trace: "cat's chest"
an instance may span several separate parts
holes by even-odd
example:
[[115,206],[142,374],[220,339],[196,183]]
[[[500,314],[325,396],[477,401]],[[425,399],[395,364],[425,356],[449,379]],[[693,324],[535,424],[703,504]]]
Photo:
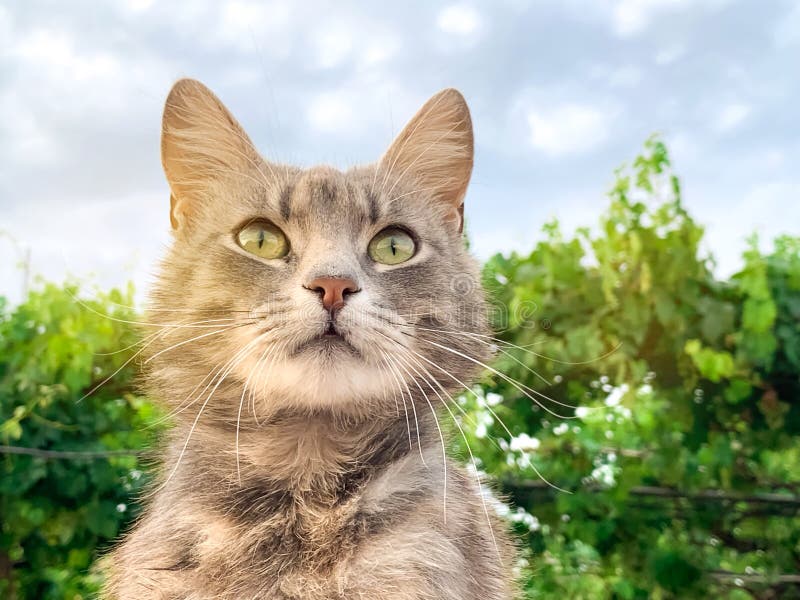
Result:
[[279,590],[295,589],[300,581],[320,585],[335,578],[358,549],[363,540],[370,534],[372,517],[359,507],[359,497],[355,494],[345,499],[310,497],[288,493],[266,493],[259,495],[253,491],[248,503],[232,502],[226,511],[209,513],[200,525],[196,534],[191,563],[200,579],[222,585],[220,595],[235,593],[240,597],[281,597]]

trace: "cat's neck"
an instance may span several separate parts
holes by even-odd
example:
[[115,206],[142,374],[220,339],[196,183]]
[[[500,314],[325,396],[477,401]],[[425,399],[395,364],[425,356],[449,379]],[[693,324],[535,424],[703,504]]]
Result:
[[[402,407],[388,414],[354,417],[326,411],[313,412],[283,412],[256,426],[252,422],[238,428],[238,437],[235,427],[197,427],[184,456],[189,455],[185,466],[181,467],[181,479],[189,486],[200,477],[209,485],[224,489],[261,490],[253,493],[288,493],[295,497],[305,497],[324,502],[337,502],[392,463],[441,443],[432,415],[408,406],[405,413]],[[177,427],[168,461],[176,460],[188,432],[184,427]]]

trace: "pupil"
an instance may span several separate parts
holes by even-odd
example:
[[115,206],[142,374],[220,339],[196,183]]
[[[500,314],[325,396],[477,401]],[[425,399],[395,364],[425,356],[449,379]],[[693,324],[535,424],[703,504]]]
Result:
[[258,245],[259,249],[262,248],[264,241],[264,231],[262,228],[260,231],[259,229],[258,241]]
[[396,239],[392,238],[390,240],[390,248],[393,255],[396,255],[396,247],[395,240]]

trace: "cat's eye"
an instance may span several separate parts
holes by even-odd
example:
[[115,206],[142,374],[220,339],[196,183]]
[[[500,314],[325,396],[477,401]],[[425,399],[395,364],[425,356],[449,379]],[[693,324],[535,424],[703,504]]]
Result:
[[377,234],[370,242],[368,246],[368,255],[376,262],[388,265],[394,265],[402,263],[410,259],[415,253],[416,245],[412,237],[405,231],[401,229],[392,227],[385,229]]
[[237,235],[237,240],[240,246],[245,250],[255,255],[265,259],[277,259],[288,255],[289,247],[288,241],[284,233],[278,227],[271,223],[259,221],[250,223],[241,229]]

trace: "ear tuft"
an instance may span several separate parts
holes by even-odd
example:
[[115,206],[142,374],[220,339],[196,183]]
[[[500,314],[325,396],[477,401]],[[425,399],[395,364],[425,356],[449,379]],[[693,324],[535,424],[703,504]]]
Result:
[[419,188],[427,191],[446,206],[460,231],[463,225],[463,204],[473,165],[474,146],[472,124],[468,107],[461,93],[449,87],[441,91],[429,99],[396,138],[380,162],[378,169],[399,178],[409,176],[416,181]]
[[174,84],[167,98],[162,121],[161,157],[163,167],[171,189],[171,212],[170,217],[173,228],[178,229],[208,200],[209,184],[222,178],[239,175],[244,176],[257,165],[260,158],[252,143],[236,120],[217,97],[204,84],[192,79],[181,79]]

